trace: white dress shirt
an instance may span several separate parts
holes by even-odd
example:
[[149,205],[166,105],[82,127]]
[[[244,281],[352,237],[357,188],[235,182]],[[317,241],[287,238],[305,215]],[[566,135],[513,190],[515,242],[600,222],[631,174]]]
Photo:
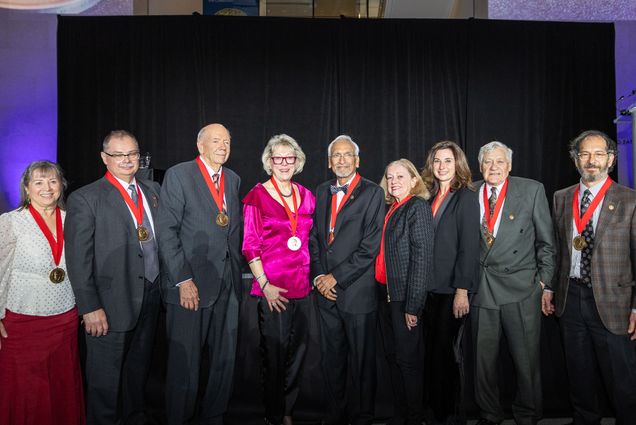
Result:
[[[480,209],[480,223],[482,222],[485,212],[485,208],[483,198],[484,185],[486,186],[487,194],[487,199],[489,199],[491,195],[491,190],[492,186],[484,182],[480,187],[478,194]],[[500,212],[496,219],[495,225],[493,231],[493,236],[496,238],[502,215],[503,207],[505,203],[505,198],[501,207]],[[497,189],[497,199],[498,201],[501,195],[501,190],[506,181],[504,181],[499,185],[495,186]]]
[[[604,180],[588,188],[581,181],[579,184],[578,202],[579,208],[584,195],[584,190],[591,190],[590,204],[595,199],[606,180],[605,178]],[[581,251],[572,248],[571,264],[569,277],[580,278],[580,265]],[[592,216],[592,224],[595,233],[596,231],[597,225],[603,203],[603,199],[601,199]],[[579,234],[573,216],[572,229],[572,234],[571,238],[572,240]],[[571,206],[566,206],[567,208]]]

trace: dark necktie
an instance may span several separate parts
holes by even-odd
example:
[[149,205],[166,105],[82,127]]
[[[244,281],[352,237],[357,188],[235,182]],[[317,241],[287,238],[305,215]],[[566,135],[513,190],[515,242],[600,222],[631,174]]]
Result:
[[[146,211],[144,211],[142,224],[148,231],[149,235],[149,239],[145,241],[141,241],[141,245],[144,259],[144,274],[146,279],[153,283],[159,274],[159,265],[157,245],[151,225]],[[138,206],[138,196],[136,188],[134,184],[130,184],[128,187],[133,202]]]
[[[581,250],[580,267],[580,278],[587,283],[591,283],[591,263],[594,240],[593,219],[591,216],[590,218],[581,234],[585,239],[586,247]],[[581,216],[585,213],[589,206],[591,201],[591,193],[587,188],[584,192],[580,207],[580,212]]]
[[[497,188],[492,186],[491,190],[491,194],[488,200],[489,212],[489,219],[491,219],[494,213],[495,208],[497,200]],[[485,237],[490,233],[488,227],[488,219],[487,221],[485,213],[482,219],[482,231]],[[494,227],[493,232],[494,234]]]
[[349,185],[347,183],[346,185],[340,186],[334,185],[330,185],[330,190],[332,195],[335,194],[336,194],[340,191],[341,191],[345,194],[347,194],[348,189]]

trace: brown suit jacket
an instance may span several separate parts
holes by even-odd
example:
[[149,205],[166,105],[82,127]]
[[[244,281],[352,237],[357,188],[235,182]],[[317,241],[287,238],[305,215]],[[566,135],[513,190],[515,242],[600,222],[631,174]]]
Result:
[[[602,322],[609,331],[615,334],[627,334],[629,314],[636,305],[635,277],[636,273],[636,191],[618,184],[614,182],[606,192],[595,232],[595,239],[591,269],[591,280],[595,300]],[[566,306],[571,262],[573,221],[572,214],[572,201],[576,185],[555,192],[554,196],[553,211],[553,221],[555,226],[558,251],[558,269],[552,286],[555,293],[556,315],[561,316]]]

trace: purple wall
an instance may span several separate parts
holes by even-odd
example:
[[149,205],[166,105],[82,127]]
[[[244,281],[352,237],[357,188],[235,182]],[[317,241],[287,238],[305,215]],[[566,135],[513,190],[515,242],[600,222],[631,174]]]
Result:
[[41,159],[56,160],[57,113],[56,58],[56,15],[12,11],[0,8],[0,193],[0,211],[16,207],[19,200],[19,179],[27,164],[34,160]]
[[[636,2],[632,0],[617,0],[609,1],[589,0],[489,0],[489,19],[529,20],[558,21],[615,21],[616,99],[633,91],[636,87],[636,26]],[[617,140],[619,144],[618,163],[618,174],[619,182],[633,188],[632,148],[631,129],[628,122],[617,125]],[[632,96],[617,103],[617,109],[623,109],[636,102],[636,96]]]

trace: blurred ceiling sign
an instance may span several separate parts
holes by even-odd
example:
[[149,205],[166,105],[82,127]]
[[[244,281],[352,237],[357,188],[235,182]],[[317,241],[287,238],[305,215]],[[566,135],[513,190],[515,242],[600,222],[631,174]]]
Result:
[[20,10],[25,10],[44,13],[65,14],[75,14],[80,13],[97,4],[103,0],[0,0],[0,8]]
[[244,16],[259,16],[259,0],[238,0],[234,1],[222,0],[203,0],[203,14],[208,15]]

